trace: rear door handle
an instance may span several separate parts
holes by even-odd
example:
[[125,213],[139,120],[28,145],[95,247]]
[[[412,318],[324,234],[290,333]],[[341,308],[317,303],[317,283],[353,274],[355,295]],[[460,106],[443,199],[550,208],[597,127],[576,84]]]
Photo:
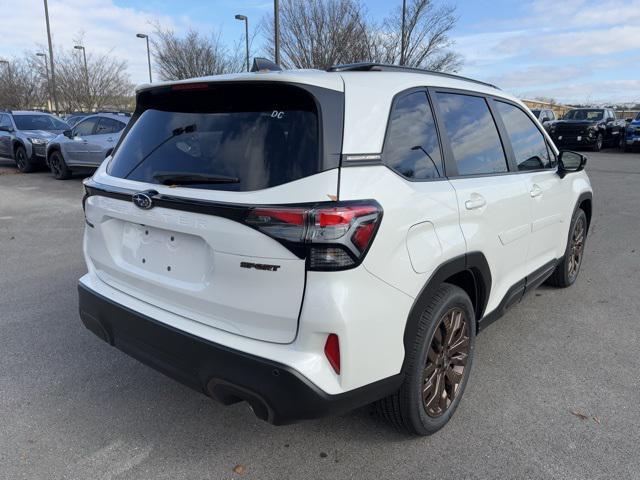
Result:
[[472,210],[481,208],[485,206],[486,202],[485,198],[478,194],[474,193],[475,194],[471,194],[471,198],[465,202],[465,206],[467,210]]
[[541,196],[543,192],[541,188],[536,184],[534,184],[531,189],[530,192],[530,196],[535,198],[536,197]]

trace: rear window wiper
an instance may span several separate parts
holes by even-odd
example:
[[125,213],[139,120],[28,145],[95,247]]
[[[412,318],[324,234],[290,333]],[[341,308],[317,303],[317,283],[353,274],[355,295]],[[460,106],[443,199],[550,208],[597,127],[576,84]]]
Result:
[[123,178],[127,178],[149,157],[156,151],[165,144],[172,139],[181,135],[189,133],[193,133],[197,131],[197,124],[191,124],[183,127],[179,127],[172,130],[171,135],[167,137],[153,148],[152,148],[150,152],[143,156],[143,158],[135,164]]
[[222,184],[239,183],[240,179],[236,177],[220,175],[214,175],[191,173],[180,174],[167,172],[161,172],[153,175],[153,178],[160,183],[164,185],[183,185],[206,184]]

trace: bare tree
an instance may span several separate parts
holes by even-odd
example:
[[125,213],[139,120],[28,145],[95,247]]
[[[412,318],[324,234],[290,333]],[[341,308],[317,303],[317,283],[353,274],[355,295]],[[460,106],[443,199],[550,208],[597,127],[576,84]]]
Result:
[[[391,15],[386,18],[378,31],[372,30],[371,34],[375,38],[370,42],[373,46],[371,54],[373,60],[385,63],[405,65],[439,71],[456,71],[460,68],[462,61],[461,57],[450,49],[454,45],[449,35],[457,21],[456,10],[455,6],[438,5],[432,0],[409,0],[406,8],[404,42],[402,36],[402,6],[398,6]],[[404,52],[400,52],[403,42],[405,46]]]
[[85,72],[84,60],[77,50],[71,50],[67,52],[58,52],[56,56],[56,83],[58,98],[63,110],[68,111],[89,111],[110,108],[125,108],[130,101],[133,91],[133,86],[126,71],[127,63],[107,54],[87,54],[87,71]]
[[243,71],[244,57],[240,52],[239,48],[235,48],[232,54],[223,43],[219,33],[212,33],[208,38],[194,30],[190,30],[182,39],[175,32],[169,29],[164,29],[159,25],[155,25],[155,36],[153,43],[156,66],[162,79],[167,80],[176,80],[225,73]]
[[[316,68],[325,69],[334,64],[361,61],[368,59],[368,29],[363,8],[357,0],[282,0],[280,4],[280,29],[281,63],[288,68]],[[274,38],[273,16],[267,16],[262,23],[262,28],[267,41],[266,51],[273,59],[275,55],[273,42],[269,40]]]
[[35,62],[27,55],[23,58],[14,58],[10,60],[8,64],[0,65],[0,107],[14,109],[47,109],[47,85],[45,75],[38,70],[35,66]]
[[[453,43],[449,35],[456,23],[455,7],[436,4],[434,0],[409,0],[405,18],[404,55],[401,55],[402,35],[402,9],[400,5],[379,25],[368,20],[366,10],[358,0],[280,0],[280,23],[281,61],[284,67],[325,69],[334,64],[368,61],[417,67],[440,71],[455,71],[461,66],[461,57],[451,50]],[[273,17],[267,14],[262,23],[262,28],[266,41],[266,52],[273,58],[275,53],[272,39],[274,35]]]

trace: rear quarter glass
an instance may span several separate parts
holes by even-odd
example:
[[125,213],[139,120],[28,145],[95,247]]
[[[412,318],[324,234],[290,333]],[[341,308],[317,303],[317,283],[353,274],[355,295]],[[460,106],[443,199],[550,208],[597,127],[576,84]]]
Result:
[[282,83],[262,83],[254,82],[217,84],[213,82],[204,88],[175,90],[170,87],[141,92],[138,96],[136,113],[107,170],[112,176],[154,184],[171,184],[170,177],[180,175],[193,175],[238,179],[227,183],[189,183],[190,188],[235,191],[253,191],[288,183],[338,166],[341,142],[343,93],[313,87],[306,88]]

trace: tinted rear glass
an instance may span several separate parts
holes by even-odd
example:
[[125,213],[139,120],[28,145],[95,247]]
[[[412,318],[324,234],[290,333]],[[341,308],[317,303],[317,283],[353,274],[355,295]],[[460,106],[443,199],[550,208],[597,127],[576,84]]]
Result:
[[320,157],[318,115],[314,99],[305,90],[289,85],[273,85],[227,84],[189,90],[171,90],[143,92],[138,99],[139,105],[131,127],[116,152],[107,172],[113,176],[151,183],[170,183],[167,177],[185,175],[216,177],[238,179],[235,183],[197,183],[188,185],[193,188],[241,191],[264,189],[296,180],[320,171]]

